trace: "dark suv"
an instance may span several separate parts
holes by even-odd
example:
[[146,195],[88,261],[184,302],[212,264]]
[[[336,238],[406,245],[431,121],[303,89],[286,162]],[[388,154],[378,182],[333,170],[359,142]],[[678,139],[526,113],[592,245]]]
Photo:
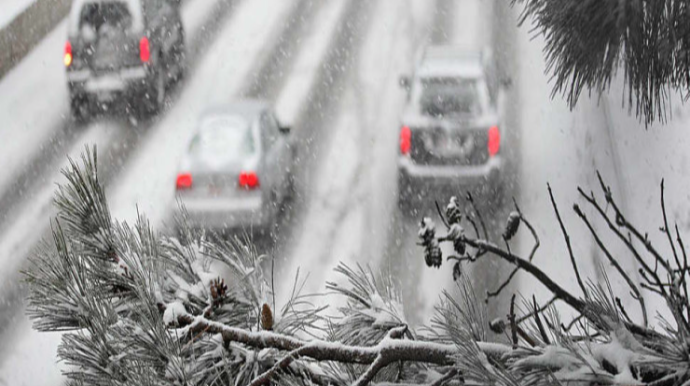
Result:
[[66,67],[72,113],[77,120],[87,118],[94,106],[125,99],[129,110],[139,114],[148,115],[157,113],[163,106],[167,86],[184,75],[184,32],[179,9],[179,0],[75,0],[72,5],[68,29],[68,40],[65,46],[64,63]]
[[502,172],[505,166],[502,156],[502,126],[497,107],[497,96],[500,85],[495,78],[489,53],[469,52],[453,47],[439,46],[426,48],[422,53],[411,76],[401,77],[401,84],[408,90],[408,100],[401,119],[399,143],[400,151],[398,164],[399,178],[399,203],[404,212],[410,209],[410,203],[420,200],[445,199],[446,189],[458,194],[468,190],[476,190],[498,200],[502,194]]

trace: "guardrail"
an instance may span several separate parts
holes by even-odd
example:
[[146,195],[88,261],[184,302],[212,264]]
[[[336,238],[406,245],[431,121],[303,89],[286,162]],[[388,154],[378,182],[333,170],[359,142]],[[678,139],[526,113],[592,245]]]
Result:
[[71,0],[37,0],[20,14],[11,22],[6,26],[0,30],[0,78],[4,75],[19,62],[62,20],[67,16],[70,8]]

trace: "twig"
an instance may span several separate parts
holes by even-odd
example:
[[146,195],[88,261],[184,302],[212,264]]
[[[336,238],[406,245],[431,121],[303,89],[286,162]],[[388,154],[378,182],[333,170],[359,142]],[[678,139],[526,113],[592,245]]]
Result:
[[[553,297],[541,307],[536,310],[537,313],[541,313],[547,309],[558,299],[557,297]],[[528,314],[524,315],[517,319],[517,323],[520,324],[526,320],[534,316],[536,314],[532,312]]]
[[558,207],[555,201],[552,190],[550,184],[547,183],[547,187],[551,202],[562,232],[563,236],[565,240],[573,269],[578,283],[586,299],[589,299],[589,294],[583,282],[575,259],[570,240],[570,237],[566,229],[559,212]]
[[[586,317],[594,322],[595,318],[591,318],[590,311],[584,302],[571,294],[555,282],[543,271],[528,261],[518,256],[503,250],[494,244],[484,240],[478,240],[465,238],[465,242],[470,246],[477,248],[481,248],[511,263],[517,265],[517,267],[526,271],[530,274],[549,290],[555,297],[562,300],[567,304],[579,312],[586,315]],[[647,337],[660,337],[660,334],[646,327],[638,326],[634,324],[626,323],[626,327],[632,332]]]
[[466,238],[464,242],[473,247],[483,249],[513,264],[529,273],[557,297],[561,299],[578,311],[582,313],[586,312],[585,307],[585,303],[571,294],[555,282],[544,272],[530,262],[514,254],[505,251],[494,244],[484,240],[478,240]]
[[445,218],[444,214],[442,212],[438,203],[438,201],[434,201],[438,214],[446,228],[446,229],[450,229],[450,226]]
[[513,348],[516,348],[518,344],[517,327],[517,325],[514,311],[515,303],[515,299],[516,295],[514,293],[511,298],[509,321],[511,329],[511,338],[513,346]]
[[292,362],[294,360],[301,356],[301,353],[306,351],[310,349],[310,346],[303,346],[299,348],[294,350],[289,353],[279,361],[277,362],[269,369],[252,380],[249,386],[260,386],[269,384],[274,377],[278,371],[286,369]]
[[471,204],[474,212],[478,218],[484,235],[483,236],[484,239],[488,240],[489,238],[486,226],[480,211],[478,210],[473,198],[470,192],[468,190],[467,195],[467,199]]
[[275,258],[276,257],[272,256],[271,261],[271,287],[273,306],[273,310],[277,311],[276,307],[275,296],[274,276],[274,264]]
[[[673,273],[670,262],[663,258],[659,252],[655,249],[646,234],[643,236],[640,231],[627,221],[613,199],[611,193],[610,188],[606,187],[600,174],[596,174],[605,193],[606,200],[614,209],[616,216],[616,221],[630,232],[644,245],[646,249],[655,259],[655,264],[660,264],[666,271],[668,275],[672,277]],[[679,327],[683,327],[682,333],[686,336],[690,335],[690,325],[685,317],[683,317],[683,309],[688,301],[679,302],[679,296],[674,295],[679,292],[676,287],[672,287],[670,295],[664,287],[659,277],[656,269],[650,274],[655,280],[662,295],[669,304],[669,308],[676,319]]]
[[477,226],[475,221],[470,217],[472,216],[466,216],[463,218],[465,218],[469,221],[473,228],[475,232],[476,238],[482,238],[479,232],[479,230]]
[[619,263],[612,255],[600,238],[587,217],[581,210],[576,203],[573,207],[575,212],[585,224],[590,231],[600,249],[602,250],[609,261],[624,279],[640,304],[644,325],[646,328],[648,325],[648,318],[644,298],[641,294],[635,283],[625,271]]
[[542,323],[539,314],[538,309],[538,305],[536,299],[536,298],[533,294],[534,319],[535,317],[536,324],[542,337],[542,339],[546,345],[550,345],[550,341]]
[[442,386],[444,385],[450,380],[454,377],[458,375],[458,370],[454,368],[455,369],[452,369],[446,373],[441,377],[435,381],[430,384],[429,386]]
[[494,291],[488,291],[486,292],[487,296],[487,301],[491,298],[498,296],[502,291],[508,285],[519,270],[519,268],[514,268],[511,272],[507,279]]
[[640,283],[641,287],[651,292],[655,293],[660,296],[665,297],[666,297],[666,295],[656,288],[649,285],[645,283]]
[[653,276],[654,272],[644,259],[641,256],[632,243],[631,238],[626,238],[612,221],[594,198],[594,197],[587,194],[580,188],[578,186],[578,191],[585,200],[596,209],[599,214],[606,222],[610,230],[616,234],[619,238],[628,248],[644,271]]
[[521,220],[529,230],[534,240],[534,244],[530,253],[528,257],[528,262],[532,262],[535,255],[540,246],[540,240],[537,233],[535,229],[532,225],[526,218],[523,214],[515,198],[513,196],[513,201],[515,208],[519,215]]
[[640,233],[640,231],[630,224],[623,215],[621,211],[613,199],[610,188],[606,187],[600,174],[597,172],[600,183],[604,189],[607,203],[611,205],[615,212],[617,221],[623,227],[630,231],[645,247],[650,254],[655,258],[656,262],[661,264],[668,273],[670,274],[672,270],[669,264],[652,245],[648,238]]
[[618,297],[616,297],[615,300],[618,307],[623,316],[624,317],[630,322],[632,322],[631,318],[630,318],[622,304],[621,299]]
[[564,331],[565,332],[569,332],[570,329],[579,321],[585,316],[581,314],[574,318],[567,326],[562,324],[561,323],[561,327]]
[[388,363],[384,356],[385,355],[380,354],[361,376],[357,380],[352,386],[365,386],[369,384],[380,370],[384,368]]
[[690,320],[690,307],[687,285],[688,264],[688,260],[686,250],[683,242],[679,232],[677,224],[675,226],[676,238],[681,250],[683,258],[683,263],[679,285],[682,285],[684,290],[686,307],[686,319]]
[[675,247],[668,225],[666,209],[665,205],[664,188],[664,179],[662,179],[660,186],[660,199],[663,218],[664,226],[664,232],[668,239],[669,245],[671,246],[672,252],[674,256],[675,261],[678,267],[681,267],[681,265],[678,254]]
[[528,220],[521,214],[520,215],[521,221],[527,226],[531,233],[535,241],[535,242],[529,255],[527,260],[531,263],[536,253],[540,246],[540,241],[536,232],[534,228]]

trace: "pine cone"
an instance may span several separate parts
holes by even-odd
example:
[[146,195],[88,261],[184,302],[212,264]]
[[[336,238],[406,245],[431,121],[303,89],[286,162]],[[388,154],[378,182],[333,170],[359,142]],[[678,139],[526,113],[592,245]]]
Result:
[[420,245],[424,246],[424,253],[425,263],[430,267],[440,267],[442,262],[442,253],[435,236],[435,225],[431,219],[427,217],[422,220],[420,224],[420,229],[417,236],[421,239]]
[[453,241],[454,250],[461,256],[465,254],[466,248],[464,236],[464,229],[457,223],[453,223],[450,227],[448,234],[445,238]]
[[497,334],[501,334],[505,332],[506,326],[505,322],[500,318],[499,318],[492,320],[489,324],[489,326],[492,331],[493,332]]
[[222,278],[217,278],[212,280],[210,286],[210,291],[214,304],[220,303],[225,296],[227,292],[228,287],[227,286]]
[[453,280],[456,281],[462,276],[462,269],[460,261],[456,262],[453,268]]
[[268,331],[272,331],[274,322],[273,319],[272,312],[269,305],[265,303],[264,303],[262,307],[261,314],[261,325],[262,329]]
[[434,267],[439,268],[442,263],[442,253],[440,248],[436,245],[429,245],[425,250],[425,263],[430,267]]
[[461,256],[465,254],[466,250],[466,246],[465,242],[463,238],[458,238],[454,240],[453,245],[455,252],[459,254]]
[[446,208],[446,216],[449,224],[453,225],[454,224],[459,224],[462,219],[462,214],[459,206],[457,200],[457,196],[452,196]]
[[506,241],[512,239],[516,233],[519,227],[521,220],[520,214],[514,211],[510,213],[507,221],[505,229],[502,236]]

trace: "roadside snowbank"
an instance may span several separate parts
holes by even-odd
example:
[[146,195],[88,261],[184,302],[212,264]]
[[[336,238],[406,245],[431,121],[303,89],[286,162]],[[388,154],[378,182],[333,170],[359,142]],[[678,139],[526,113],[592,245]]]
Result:
[[6,26],[10,23],[19,15],[23,12],[38,0],[3,0],[2,7],[2,13],[0,13],[0,30]]

